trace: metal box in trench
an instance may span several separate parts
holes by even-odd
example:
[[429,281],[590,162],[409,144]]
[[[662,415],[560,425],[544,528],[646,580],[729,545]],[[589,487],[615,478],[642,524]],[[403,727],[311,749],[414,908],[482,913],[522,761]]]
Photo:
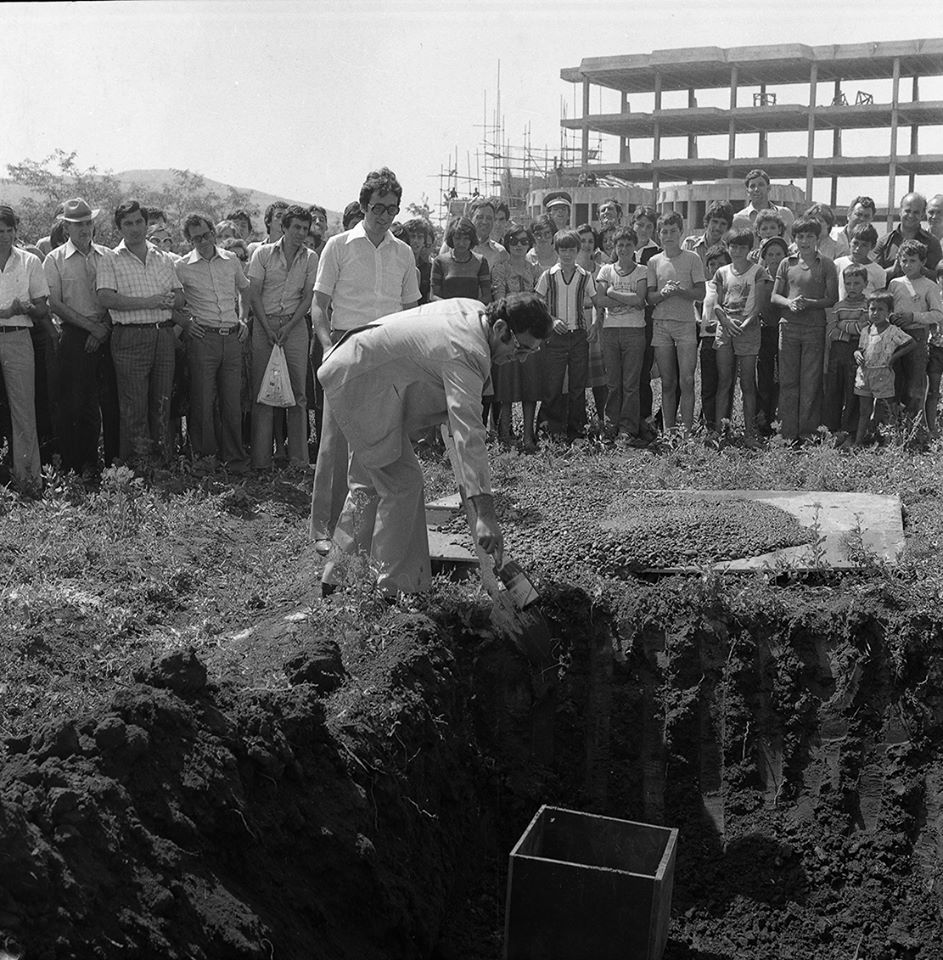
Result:
[[505,929],[505,960],[660,960],[666,946],[678,831],[674,829],[595,815],[544,805],[539,810],[510,854]]

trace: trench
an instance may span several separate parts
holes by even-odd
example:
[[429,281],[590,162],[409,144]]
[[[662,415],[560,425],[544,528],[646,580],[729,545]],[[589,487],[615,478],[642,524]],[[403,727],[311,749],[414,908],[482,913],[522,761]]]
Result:
[[785,585],[674,578],[657,584],[611,584],[592,594],[560,584],[545,589],[545,610],[558,642],[556,670],[537,672],[489,628],[486,611],[452,594],[422,610],[392,609],[342,630],[326,621],[302,623],[292,635],[294,682],[288,689],[257,691],[225,681],[212,658],[178,654],[156,664],[100,714],[63,720],[7,743],[0,783],[0,945],[29,958],[96,957],[490,960],[502,955],[508,853],[542,803],[680,829],[666,960],[738,960],[742,957],[939,960],[942,956],[943,788],[943,618],[932,598],[895,580]]

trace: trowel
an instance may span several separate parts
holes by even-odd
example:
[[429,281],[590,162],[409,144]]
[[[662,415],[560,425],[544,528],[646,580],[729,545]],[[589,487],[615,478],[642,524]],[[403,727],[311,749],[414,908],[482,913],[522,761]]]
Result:
[[[539,596],[528,581],[523,589],[508,589],[496,570],[494,558],[477,543],[476,526],[477,516],[474,505],[466,496],[453,437],[447,424],[442,424],[441,433],[453,471],[475,551],[478,559],[482,584],[493,601],[491,620],[496,629],[507,636],[522,655],[536,668],[547,670],[557,662],[553,654],[554,643],[547,623],[539,606]],[[505,550],[504,571],[510,565]]]

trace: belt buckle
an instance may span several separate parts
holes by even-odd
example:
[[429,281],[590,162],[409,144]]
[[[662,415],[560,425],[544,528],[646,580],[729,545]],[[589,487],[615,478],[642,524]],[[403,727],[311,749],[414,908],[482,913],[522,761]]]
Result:
[[228,336],[231,334],[232,328],[230,327],[221,327],[217,329],[220,336]]

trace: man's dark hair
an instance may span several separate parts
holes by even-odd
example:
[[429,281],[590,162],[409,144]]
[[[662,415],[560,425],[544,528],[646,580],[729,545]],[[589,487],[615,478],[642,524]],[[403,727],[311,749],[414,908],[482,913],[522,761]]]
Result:
[[679,230],[683,231],[684,227],[684,219],[678,211],[672,210],[666,212],[658,219],[657,224],[656,232],[660,233],[662,229],[668,226],[676,226]]
[[847,213],[849,217],[857,205],[861,205],[865,208],[870,209],[874,212],[876,212],[876,205],[874,200],[868,196],[862,195],[854,198],[848,206]]
[[733,221],[733,207],[728,201],[714,200],[706,208],[703,219],[703,225],[705,228],[710,219],[720,219],[724,221],[729,228]]
[[349,230],[355,223],[363,220],[364,215],[359,201],[353,201],[345,206],[342,216],[342,226],[344,230]]
[[499,198],[492,198],[491,202],[496,216],[503,211],[506,219],[510,219],[511,216],[509,207],[507,203]]
[[311,204],[308,208],[312,215],[313,218],[315,214],[319,214],[327,220],[327,213],[326,208],[316,204]]
[[597,209],[601,210],[605,206],[610,204],[615,206],[619,218],[621,218],[623,213],[623,208],[621,203],[617,199],[609,197],[599,202]]
[[553,322],[546,304],[539,296],[533,293],[514,293],[489,304],[485,308],[485,315],[491,327],[498,319],[503,319],[515,334],[526,332],[542,340],[548,338],[551,332]]
[[[280,201],[275,201],[267,206],[264,213],[264,225],[268,233],[274,218],[275,213],[279,210],[287,210],[289,206],[288,202]],[[230,219],[234,219],[231,215]]]
[[399,202],[402,197],[403,189],[394,172],[387,167],[383,167],[368,174],[360,190],[359,201],[361,208],[365,211],[374,192],[384,195],[390,193],[394,194]]
[[423,235],[430,246],[435,240],[435,230],[431,223],[423,217],[416,217],[408,220],[403,223],[407,236],[419,234]]
[[747,173],[744,179],[744,183],[747,184],[752,180],[757,178],[761,178],[769,185],[771,181],[769,175],[765,170],[758,168],[754,168]]
[[140,212],[147,223],[149,210],[136,200],[132,199],[122,202],[116,209],[114,215],[114,225],[120,229],[122,221],[127,215]]
[[53,227],[49,235],[50,249],[54,249],[64,244],[68,238],[66,231],[66,225],[64,221],[58,221]]
[[293,220],[298,220],[305,223],[310,227],[312,220],[312,216],[309,209],[300,205],[294,204],[287,206],[282,216],[281,223],[283,231],[286,233]]
[[150,225],[162,219],[166,226],[169,222],[165,212],[159,208],[148,208],[147,217],[149,225]]
[[496,201],[491,198],[480,196],[471,201],[468,207],[467,216],[470,218],[479,210],[485,207],[489,207],[496,213]]
[[184,237],[188,240],[190,239],[190,228],[194,226],[206,225],[210,230],[215,233],[215,227],[209,215],[201,212],[191,212],[185,217],[182,228]]
[[0,223],[2,223],[6,226],[15,230],[18,227],[19,219],[16,215],[12,207],[5,205],[0,205]]
[[235,221],[240,220],[244,222],[248,225],[248,232],[251,233],[253,228],[252,220],[249,214],[244,209],[238,209],[227,214],[226,219]]

